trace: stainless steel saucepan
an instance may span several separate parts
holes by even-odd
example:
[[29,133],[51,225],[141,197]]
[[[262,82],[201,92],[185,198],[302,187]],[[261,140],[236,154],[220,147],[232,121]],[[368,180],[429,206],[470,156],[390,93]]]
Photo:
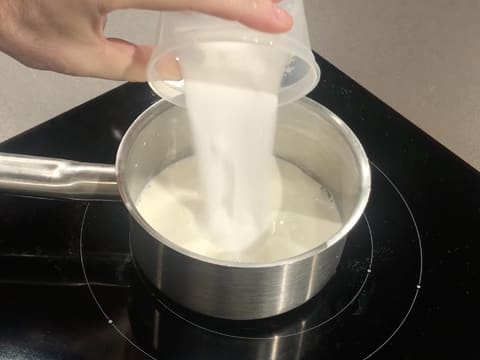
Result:
[[321,105],[309,99],[304,99],[280,108],[275,145],[275,155],[298,166],[315,178],[333,193],[344,225],[328,242],[303,254],[271,263],[246,264],[222,261],[198,255],[180,247],[154,230],[142,217],[135,207],[136,199],[149,180],[170,164],[191,155],[193,151],[189,124],[186,111],[163,101],[156,103],[139,116],[126,133],[119,147],[115,166],[80,163],[71,161],[6,154],[0,154],[0,191],[77,199],[113,199],[121,197],[131,216],[131,242],[134,260],[146,277],[169,298],[190,309],[212,316],[231,319],[257,319],[281,314],[304,303],[320,291],[336,271],[348,233],[359,219],[367,203],[370,190],[370,170],[367,157],[359,141],[351,131],[338,117]]

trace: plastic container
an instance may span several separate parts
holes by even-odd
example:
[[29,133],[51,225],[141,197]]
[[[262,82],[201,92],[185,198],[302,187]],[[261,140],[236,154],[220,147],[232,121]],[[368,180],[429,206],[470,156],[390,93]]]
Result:
[[225,77],[216,79],[216,74],[221,73],[220,66],[224,66],[227,72],[237,72],[237,76],[231,78],[240,79],[242,70],[247,64],[249,69],[256,68],[255,73],[246,78],[247,83],[254,78],[257,83],[265,83],[267,87],[271,86],[270,75],[280,70],[281,78],[276,89],[266,89],[270,91],[278,91],[280,105],[292,102],[306,95],[317,85],[320,78],[320,69],[316,63],[311,49],[303,3],[303,0],[283,0],[278,5],[285,9],[293,18],[293,27],[289,32],[278,34],[263,33],[249,28],[237,22],[222,19],[199,13],[187,11],[161,12],[155,49],[147,70],[147,79],[152,89],[163,98],[178,106],[185,107],[184,84],[183,77],[200,77],[200,80],[224,81]]

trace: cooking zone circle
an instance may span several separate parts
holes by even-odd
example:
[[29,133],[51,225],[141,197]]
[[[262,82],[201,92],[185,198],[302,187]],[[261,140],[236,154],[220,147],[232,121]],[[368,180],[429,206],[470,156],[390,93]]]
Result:
[[372,191],[369,204],[363,217],[348,236],[342,258],[335,275],[320,293],[298,308],[277,317],[250,321],[232,321],[212,318],[194,313],[175,304],[158,293],[144,280],[142,275],[135,272],[130,283],[129,319],[132,332],[127,333],[116,324],[105,310],[89,275],[84,257],[89,256],[87,231],[90,209],[94,204],[88,204],[83,217],[80,235],[80,254],[82,267],[90,293],[106,320],[120,336],[148,357],[154,359],[162,354],[168,344],[161,344],[165,333],[185,336],[194,349],[196,337],[201,339],[201,348],[205,351],[206,337],[221,348],[221,344],[230,349],[243,346],[242,350],[267,352],[270,359],[288,358],[284,351],[294,351],[298,359],[311,346],[323,347],[322,342],[338,344],[333,348],[325,345],[325,353],[339,353],[351,351],[359,359],[369,359],[394,337],[405,322],[413,307],[421,287],[423,256],[419,231],[412,211],[398,188],[381,169],[371,162],[372,170]]

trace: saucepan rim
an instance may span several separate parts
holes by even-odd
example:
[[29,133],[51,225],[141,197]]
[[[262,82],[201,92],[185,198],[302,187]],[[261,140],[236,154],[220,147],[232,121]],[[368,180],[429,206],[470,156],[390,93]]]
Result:
[[[360,187],[360,195],[351,215],[338,231],[327,241],[304,253],[287,258],[268,262],[255,263],[220,260],[201,255],[179,246],[174,242],[164,237],[150,226],[143,218],[135,206],[135,201],[131,197],[126,185],[125,174],[129,151],[135,140],[145,127],[155,118],[155,114],[163,112],[176,106],[162,99],[148,108],[136,118],[125,134],[118,148],[115,166],[119,192],[122,199],[131,216],[151,237],[178,253],[198,261],[216,266],[232,268],[249,268],[253,269],[278,267],[298,263],[321,253],[346,237],[361,217],[368,202],[371,186],[371,175],[369,161],[361,143],[352,131],[338,116],[322,105],[315,101],[308,98],[302,98],[295,103],[315,107],[321,117],[332,124],[349,145],[351,149],[359,168],[361,182]],[[184,110],[178,106],[178,110]]]

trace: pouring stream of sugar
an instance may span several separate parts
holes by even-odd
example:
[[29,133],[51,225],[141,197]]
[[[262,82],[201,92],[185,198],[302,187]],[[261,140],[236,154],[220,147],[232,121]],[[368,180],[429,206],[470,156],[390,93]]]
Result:
[[283,52],[266,47],[242,43],[215,42],[200,44],[188,49],[188,53],[182,56],[182,71],[185,83],[186,104],[193,130],[195,148],[199,166],[201,183],[206,206],[205,221],[213,241],[220,247],[228,251],[240,251],[250,246],[271,223],[274,209],[268,209],[268,180],[274,164],[272,155],[278,104],[278,93],[285,66],[289,59]]
[[284,259],[304,253],[320,245],[334,235],[341,226],[341,219],[332,195],[315,179],[294,164],[274,157],[273,150],[276,127],[279,86],[289,57],[271,48],[239,43],[200,43],[181,55],[187,109],[191,123],[196,155],[174,162],[150,180],[137,200],[137,207],[144,218],[157,232],[183,249],[212,259],[248,263],[263,263]]

